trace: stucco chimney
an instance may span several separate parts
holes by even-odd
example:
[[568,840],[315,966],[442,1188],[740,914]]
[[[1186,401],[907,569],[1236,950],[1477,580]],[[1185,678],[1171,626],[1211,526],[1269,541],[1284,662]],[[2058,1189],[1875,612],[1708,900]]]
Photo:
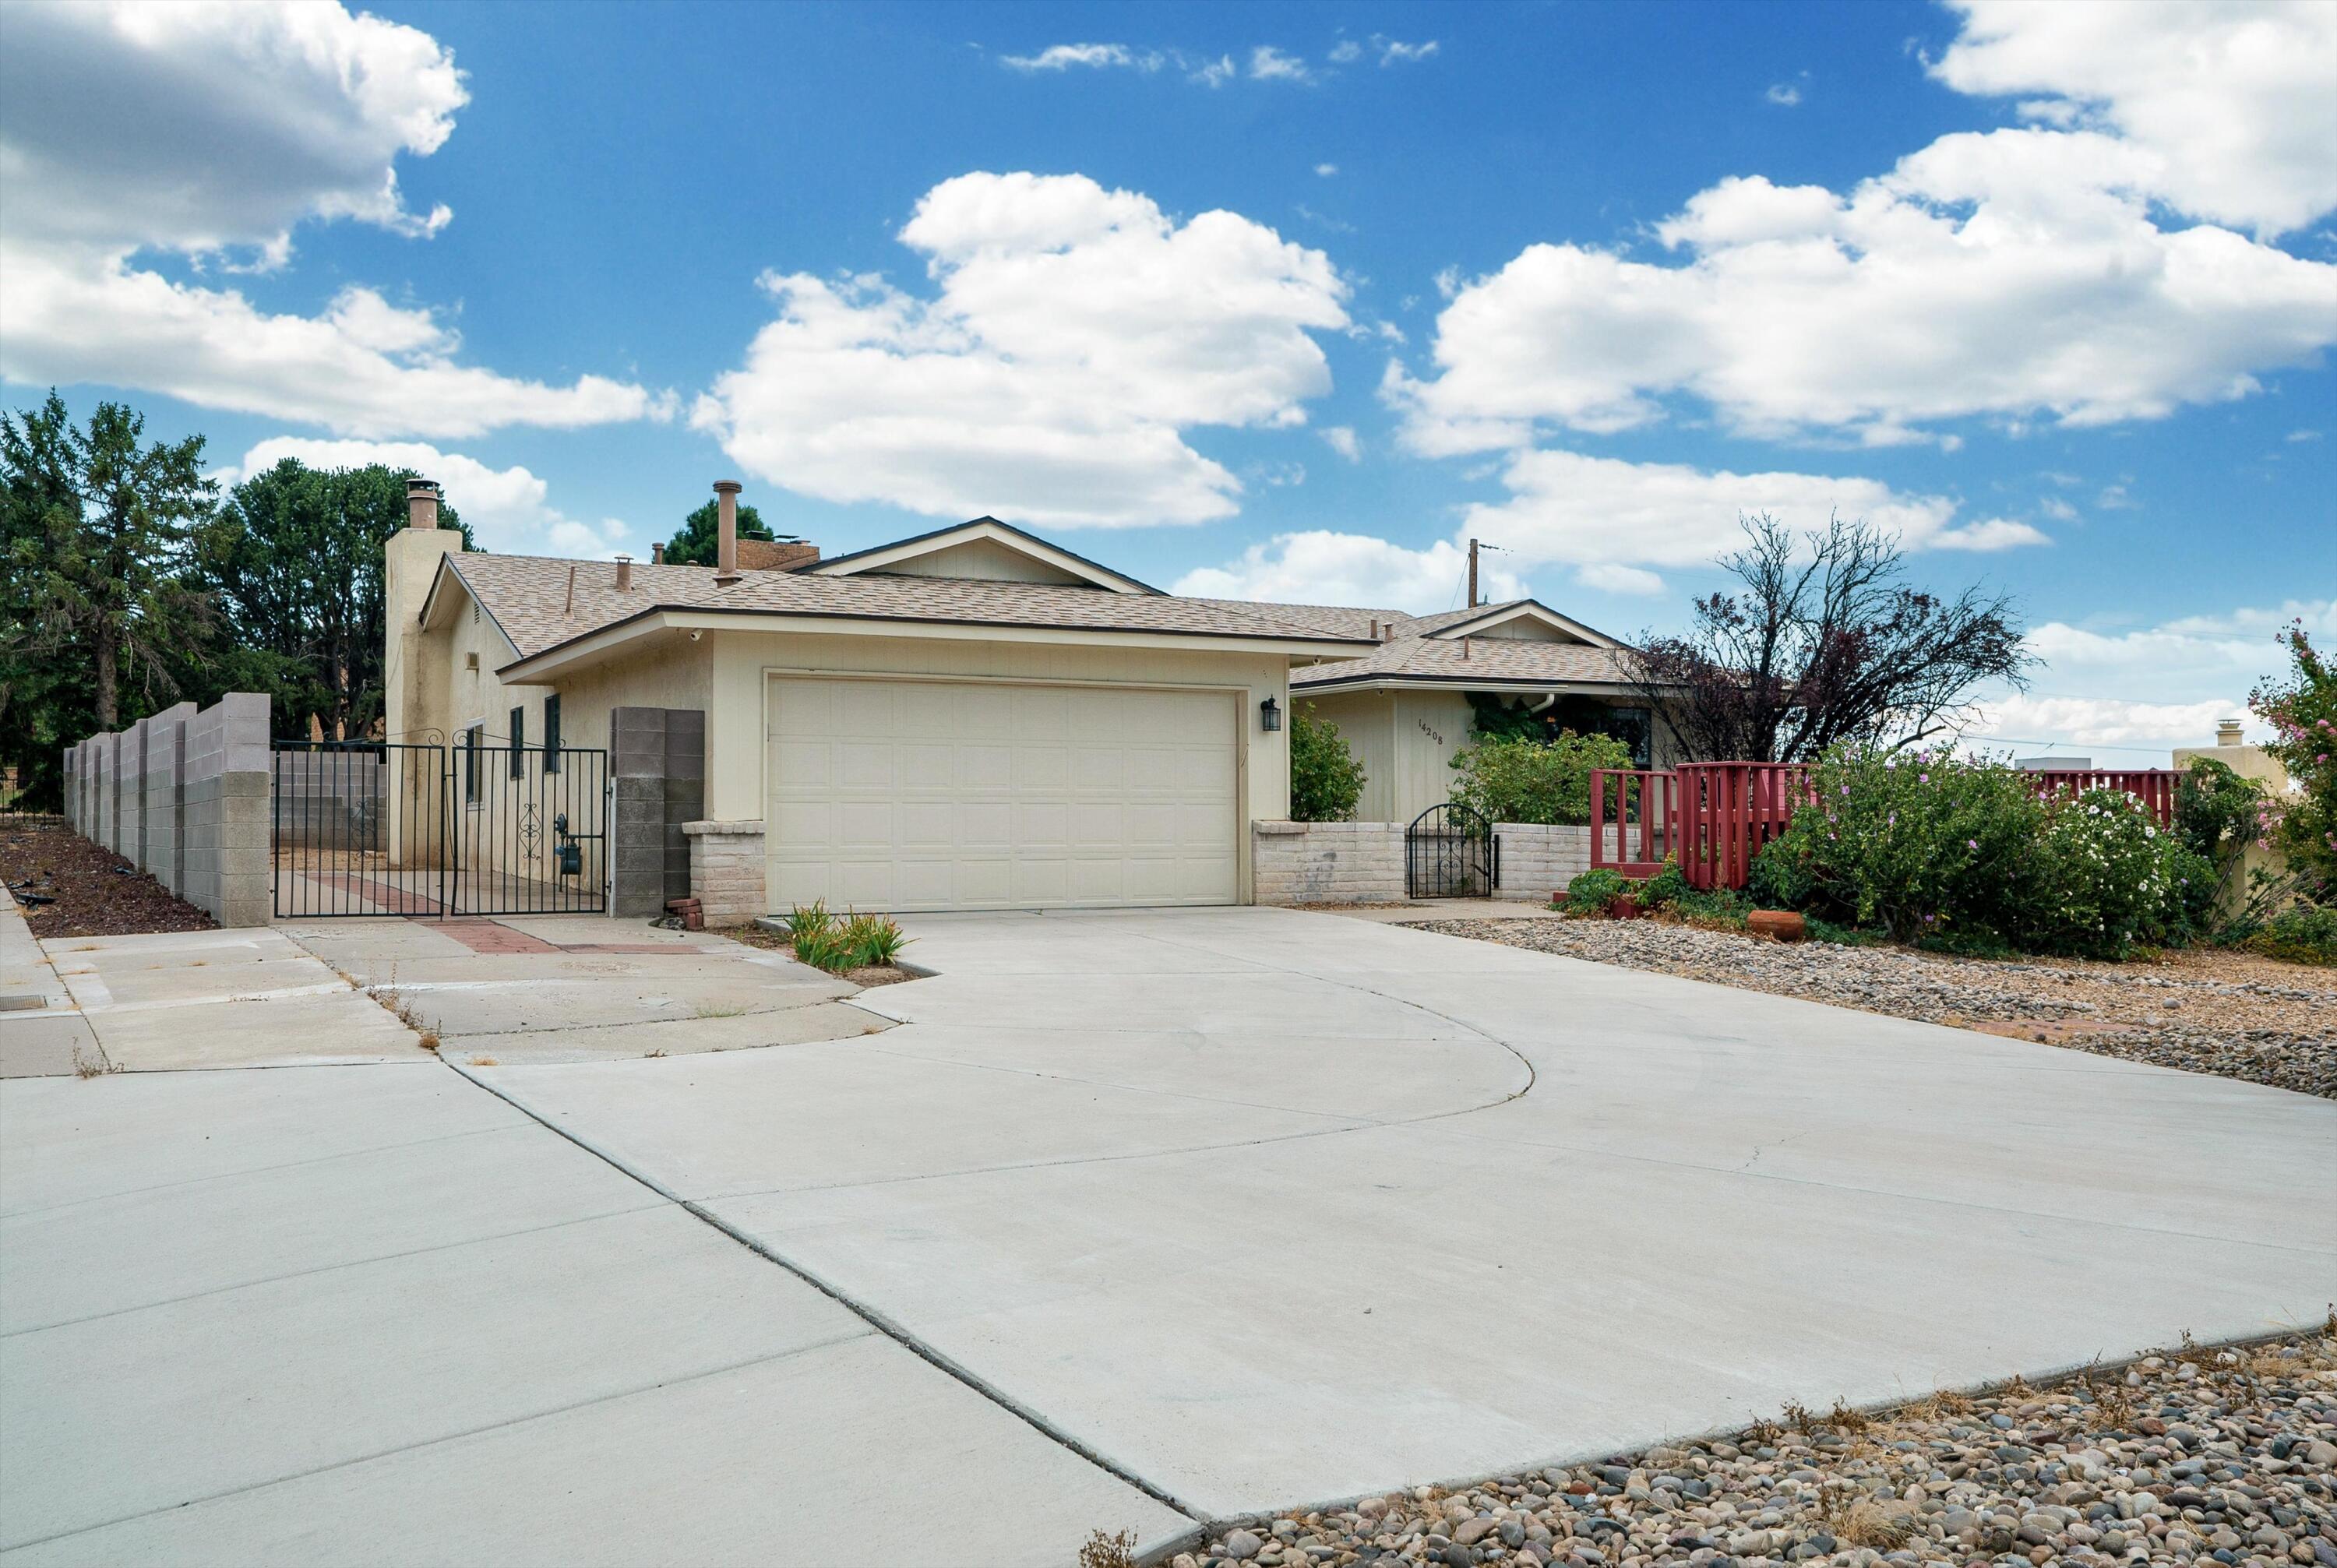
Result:
[[739,579],[737,524],[737,497],[742,487],[738,481],[716,481],[713,487],[718,498],[719,518],[717,583],[734,583]]
[[418,530],[435,530],[439,526],[438,514],[441,490],[435,482],[424,478],[409,479],[407,485],[408,527]]
[[615,557],[615,570],[614,587],[619,592],[628,592],[631,586],[631,557],[626,554],[620,554]]
[[2241,720],[2233,719],[2219,721],[2217,726],[2216,745],[2220,748],[2239,747],[2243,742],[2243,727]]

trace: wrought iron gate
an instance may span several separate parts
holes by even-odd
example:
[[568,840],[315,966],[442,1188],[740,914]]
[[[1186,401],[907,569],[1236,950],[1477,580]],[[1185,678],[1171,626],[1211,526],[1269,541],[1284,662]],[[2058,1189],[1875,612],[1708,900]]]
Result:
[[1454,801],[1432,807],[1414,818],[1405,831],[1406,893],[1409,897],[1484,897],[1499,887],[1499,841],[1488,818],[1472,808]]
[[600,750],[487,745],[474,730],[456,745],[274,742],[270,816],[275,915],[280,918],[396,915],[429,916],[601,912],[605,906],[609,805],[607,753]]

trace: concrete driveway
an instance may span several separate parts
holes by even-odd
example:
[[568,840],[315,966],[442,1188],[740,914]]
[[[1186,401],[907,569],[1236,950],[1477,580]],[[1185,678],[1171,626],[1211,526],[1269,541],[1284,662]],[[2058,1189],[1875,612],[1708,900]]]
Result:
[[[938,975],[853,998],[900,1024],[860,1038],[652,1058],[478,1065],[333,1067],[0,1083],[0,1560],[33,1562],[534,1562],[927,1560],[1059,1567],[1092,1527],[1168,1542],[1196,1520],[1607,1452],[1804,1403],[1864,1402],[2078,1363],[2193,1333],[2208,1339],[2317,1319],[2337,1290],[2337,1104],[2231,1082],[1328,916],[1225,910],[918,920],[911,956]],[[505,989],[442,990],[451,1038],[504,1020]]]
[[2220,1079],[1324,915],[1226,910],[918,920],[912,956],[938,976],[860,999],[904,1024],[861,1042],[676,1060],[476,1072],[499,1092],[858,1301],[1198,1515],[1217,1516],[1591,1454],[1738,1423],[1787,1402],[1874,1401],[2076,1364],[2176,1338],[2242,1336],[2318,1319],[2337,1291],[2337,1103]]

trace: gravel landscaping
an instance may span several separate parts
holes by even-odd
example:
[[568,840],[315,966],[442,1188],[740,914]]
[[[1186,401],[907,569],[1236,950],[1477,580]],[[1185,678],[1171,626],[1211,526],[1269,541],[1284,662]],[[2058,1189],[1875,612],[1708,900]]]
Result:
[[1355,1563],[1581,1568],[1750,1568],[1797,1563],[1818,1568],[1906,1568],[1936,1563],[2068,1568],[2205,1563],[2267,1568],[2337,1568],[2337,1314],[2320,1330],[2234,1349],[2185,1348],[2040,1388],[2015,1381],[1982,1396],[1943,1394],[1877,1415],[1794,1408],[1727,1438],[1683,1442],[1600,1463],[1522,1473],[1453,1491],[1423,1485],[1359,1501],[1354,1507],[1246,1521],[1168,1560],[1172,1568],[1338,1568]]
[[209,914],[176,897],[150,874],[64,827],[44,825],[0,829],[0,877],[15,896],[34,937],[90,936],[209,929],[217,924]]
[[1427,930],[1992,1033],[2337,1099],[2337,973],[2217,950],[2178,951],[2151,962],[1964,959],[1895,947],[1779,943],[1661,920],[1538,920],[1407,921]]

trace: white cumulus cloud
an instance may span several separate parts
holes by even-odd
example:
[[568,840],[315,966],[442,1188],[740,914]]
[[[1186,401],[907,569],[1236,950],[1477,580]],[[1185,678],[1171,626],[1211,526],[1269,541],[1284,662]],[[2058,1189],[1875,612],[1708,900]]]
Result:
[[924,258],[938,295],[917,299],[873,276],[833,279],[775,271],[763,279],[778,315],[753,338],[742,367],[720,376],[691,416],[756,476],[825,500],[885,502],[944,518],[981,514],[1055,527],[1200,522],[1236,512],[1239,480],[1182,439],[1188,427],[1302,426],[1305,402],[1329,390],[1328,364],[1310,331],[1344,329],[1345,286],[1324,253],[1283,241],[1272,230],[1222,210],[1176,221],[1142,193],[1109,190],[1082,176],[971,173],[929,191],[898,238]]
[[2258,681],[2284,669],[2287,658],[2273,638],[2278,630],[2296,622],[2322,643],[2337,636],[2337,597],[2176,618],[2149,626],[2107,631],[2049,621],[2028,633],[2027,648],[2039,662],[2029,693],[1999,693],[1986,700],[1966,735],[1967,745],[2029,751],[2043,741],[2077,753],[2097,748],[2097,762],[2118,766],[2165,766],[2166,747],[2211,745],[2219,720],[2241,718],[2254,740],[2265,737],[2246,710],[2246,694]]
[[442,204],[418,214],[405,204],[395,161],[437,151],[468,94],[450,54],[427,34],[328,3],[298,5],[27,4],[11,5],[0,67],[0,167],[9,188],[0,240],[0,373],[28,383],[94,382],[167,393],[201,405],[317,423],[352,434],[462,436],[508,424],[572,426],[645,416],[660,406],[642,387],[593,376],[560,387],[458,364],[459,339],[428,306],[396,306],[377,289],[350,285],[318,316],[269,312],[237,290],[173,281],[139,263],[142,252],[171,251],[227,270],[267,271],[289,264],[299,222],[350,219],[419,238],[437,233],[452,216]]
[[1002,64],[1023,72],[1060,72],[1074,67],[1100,68],[1123,67],[1154,72],[1166,61],[1159,52],[1133,50],[1124,44],[1113,43],[1083,43],[1052,44],[1032,56],[1001,55]]
[[316,470],[355,468],[377,464],[434,479],[482,548],[494,553],[605,556],[626,549],[631,530],[619,519],[590,523],[574,518],[549,505],[547,483],[522,465],[498,469],[464,454],[446,452],[426,443],[314,438],[286,436],[265,439],[248,449],[240,463],[214,475],[225,485],[264,471],[289,456]]
[[1248,71],[1251,80],[1305,83],[1312,80],[1312,73],[1303,59],[1288,54],[1269,44],[1260,44],[1252,51]]
[[2337,8],[2319,0],[2159,0],[2148,5],[2037,4],[2029,0],[1949,0],[1965,17],[1962,33],[1932,68],[1934,75],[1961,93],[2027,98],[2020,107],[2033,120],[2050,124],[2097,126],[2111,131],[2150,160],[2152,190],[2184,212],[2272,234],[2300,228],[2337,204]]
[[[1459,605],[1466,575],[1466,551],[1444,540],[1419,551],[1373,536],[1319,530],[1282,534],[1247,548],[1238,559],[1223,566],[1193,570],[1178,580],[1171,590],[1178,594],[1250,601],[1388,608],[1413,613],[1433,612]],[[1481,591],[1496,600],[1524,596],[1524,582],[1492,556],[1481,557]]]
[[2337,337],[2337,265],[2303,259],[2227,226],[2290,228],[2337,205],[2337,5],[2089,6],[1965,1],[1966,32],[1935,69],[1960,91],[2049,94],[2029,127],[1945,135],[1847,191],[1733,176],[1696,195],[1654,232],[1679,260],[1649,262],[1585,244],[1536,243],[1490,276],[1452,282],[1424,376],[1393,364],[1384,387],[1416,450],[1441,454],[1518,446],[1554,427],[1609,433],[1663,419],[1674,397],[1709,407],[1730,429],[1760,437],[1851,435],[1874,445],[1937,437],[1927,426],[1970,416],[2085,426],[2147,418],[2254,393],[2264,373],[2316,363]]
[[[1765,512],[1796,531],[1820,530],[1833,514],[1894,533],[1908,550],[1995,551],[2046,542],[2046,536],[2027,524],[2000,517],[1959,523],[1957,503],[1946,496],[1905,494],[1874,479],[1790,472],[1739,473],[1591,456],[1557,449],[1513,453],[1501,471],[1507,499],[1470,505],[1452,540],[1419,551],[1369,535],[1319,532],[1282,535],[1224,566],[1188,574],[1185,583],[1208,583],[1212,596],[1439,607],[1452,581],[1446,564],[1465,561],[1465,540],[1474,536],[1500,552],[1481,558],[1510,589],[1520,591],[1537,567],[1564,568],[1576,584],[1608,593],[1652,595],[1666,586],[1656,567],[1701,569],[1744,544],[1741,518]],[[1377,598],[1342,600],[1335,596],[1355,583],[1384,583]]]

